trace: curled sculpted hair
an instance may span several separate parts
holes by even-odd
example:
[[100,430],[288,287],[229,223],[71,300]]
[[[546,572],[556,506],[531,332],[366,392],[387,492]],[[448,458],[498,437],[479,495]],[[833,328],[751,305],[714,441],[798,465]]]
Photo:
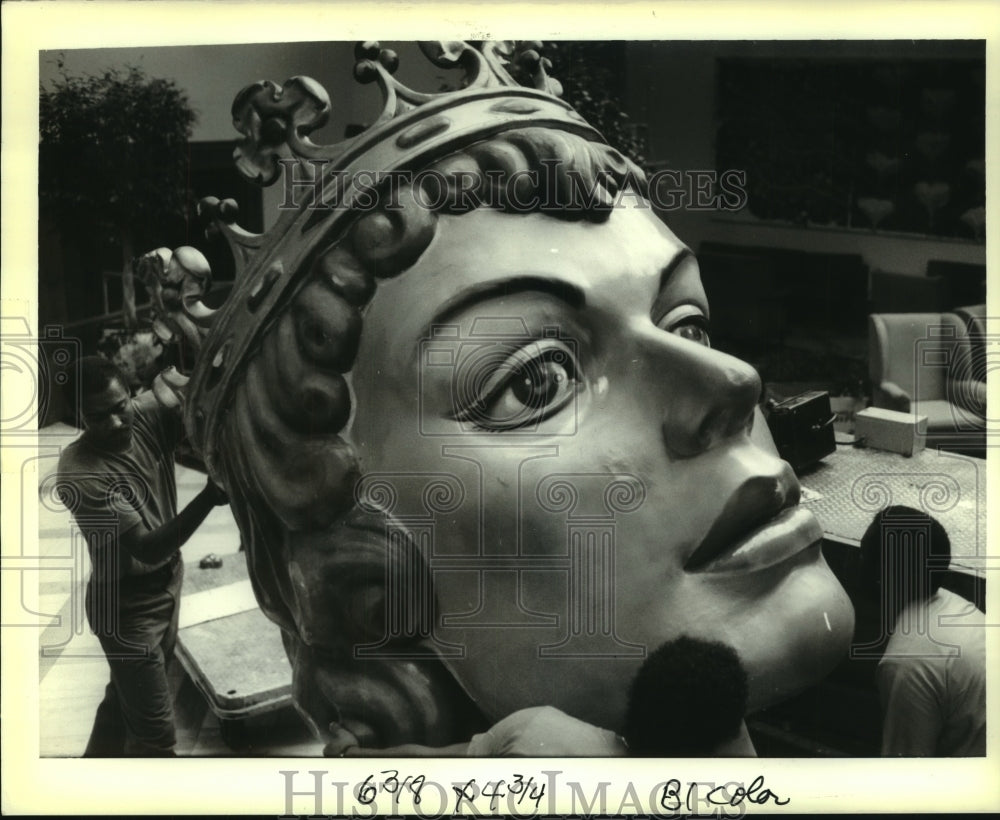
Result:
[[[357,661],[352,648],[383,635],[386,567],[396,563],[385,537],[385,518],[358,504],[354,491],[362,471],[351,445],[341,436],[353,414],[367,411],[353,407],[345,374],[352,370],[362,331],[364,309],[382,280],[397,276],[416,262],[436,234],[438,213],[459,214],[483,205],[510,212],[543,212],[560,219],[603,221],[608,217],[620,192],[629,187],[643,191],[643,173],[614,149],[550,128],[525,128],[488,139],[437,161],[398,193],[398,202],[362,213],[341,236],[330,237],[309,260],[310,273],[267,330],[236,389],[220,431],[223,476],[243,538],[257,595],[265,610],[286,632],[286,645],[296,671],[296,701],[320,734],[326,721],[359,717],[384,742],[449,742],[458,730],[440,701],[455,698],[457,685],[436,661]],[[311,680],[311,653],[337,659],[338,679]],[[415,633],[397,640],[418,644],[421,636]],[[324,578],[308,577],[321,563]],[[322,549],[322,562],[312,559]]]

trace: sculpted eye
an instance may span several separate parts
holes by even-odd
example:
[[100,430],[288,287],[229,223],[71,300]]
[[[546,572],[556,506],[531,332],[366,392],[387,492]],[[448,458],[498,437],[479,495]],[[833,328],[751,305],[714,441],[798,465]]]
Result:
[[491,348],[471,357],[456,375],[456,420],[470,422],[484,429],[498,431],[514,429],[538,422],[556,413],[571,401],[582,385],[576,360],[568,346],[560,340],[543,340],[515,350]]
[[710,347],[709,325],[708,319],[700,308],[693,304],[683,304],[667,312],[656,324],[662,329],[686,339]]

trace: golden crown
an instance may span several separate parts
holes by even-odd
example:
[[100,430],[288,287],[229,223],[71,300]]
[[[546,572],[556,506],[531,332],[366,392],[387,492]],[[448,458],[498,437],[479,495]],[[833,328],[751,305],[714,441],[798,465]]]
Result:
[[[436,41],[419,43],[422,52],[435,66],[463,70],[458,89],[437,93],[415,92],[393,77],[399,61],[396,54],[374,42],[359,43],[355,50],[354,76],[360,83],[378,83],[385,104],[375,122],[358,135],[332,145],[315,145],[308,136],[326,123],[332,107],[326,90],[311,77],[293,77],[280,86],[267,80],[245,87],[233,100],[233,124],[242,135],[233,154],[240,173],[268,186],[285,174],[301,195],[292,207],[284,207],[274,226],[262,235],[247,232],[236,225],[237,209],[233,201],[203,200],[200,211],[227,240],[236,262],[234,289],[224,305],[212,312],[190,297],[182,301],[185,312],[200,330],[201,347],[188,391],[185,421],[190,436],[213,473],[216,425],[228,402],[233,381],[269,321],[308,273],[311,256],[340,236],[358,214],[359,198],[371,193],[371,180],[416,170],[463,147],[512,129],[539,126],[570,132],[591,141],[604,142],[603,137],[569,105],[558,98],[562,87],[546,73],[551,63],[540,55],[538,42],[476,42]],[[530,86],[519,83],[513,75],[527,78]]]

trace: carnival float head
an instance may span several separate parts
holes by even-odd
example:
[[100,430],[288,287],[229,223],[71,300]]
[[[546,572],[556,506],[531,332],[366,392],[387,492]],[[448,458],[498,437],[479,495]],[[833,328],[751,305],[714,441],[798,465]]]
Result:
[[854,611],[820,554],[820,528],[799,502],[798,480],[777,454],[756,408],[762,385],[753,367],[710,346],[706,300],[695,257],[649,207],[643,173],[565,103],[537,50],[506,43],[434,42],[420,45],[434,65],[462,72],[458,90],[426,95],[396,80],[397,55],[371,42],[357,47],[355,77],[380,88],[385,108],[371,127],[338,145],[320,146],[308,137],[327,121],[331,104],[322,86],[307,78],[249,86],[233,102],[239,170],[265,184],[291,178],[297,199],[262,236],[238,228],[233,203],[207,200],[204,209],[233,248],[238,273],[230,299],[213,313],[188,294],[178,305],[196,326],[201,348],[188,390],[184,422],[210,473],[229,493],[259,604],[282,629],[294,673],[295,703],[321,737],[335,720],[372,745],[452,743],[522,707],[548,704],[602,727],[621,729],[630,683],[649,652],[683,633],[735,647],[749,676],[749,709],[760,708],[817,680],[844,654],[852,632]]

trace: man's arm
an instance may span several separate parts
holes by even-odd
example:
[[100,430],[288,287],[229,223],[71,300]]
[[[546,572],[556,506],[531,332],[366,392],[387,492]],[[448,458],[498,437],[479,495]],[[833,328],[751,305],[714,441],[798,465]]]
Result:
[[228,503],[228,498],[224,492],[209,479],[204,488],[175,518],[152,531],[142,533],[136,527],[120,535],[120,546],[139,561],[149,564],[156,564],[166,559],[186,542],[215,506]]

